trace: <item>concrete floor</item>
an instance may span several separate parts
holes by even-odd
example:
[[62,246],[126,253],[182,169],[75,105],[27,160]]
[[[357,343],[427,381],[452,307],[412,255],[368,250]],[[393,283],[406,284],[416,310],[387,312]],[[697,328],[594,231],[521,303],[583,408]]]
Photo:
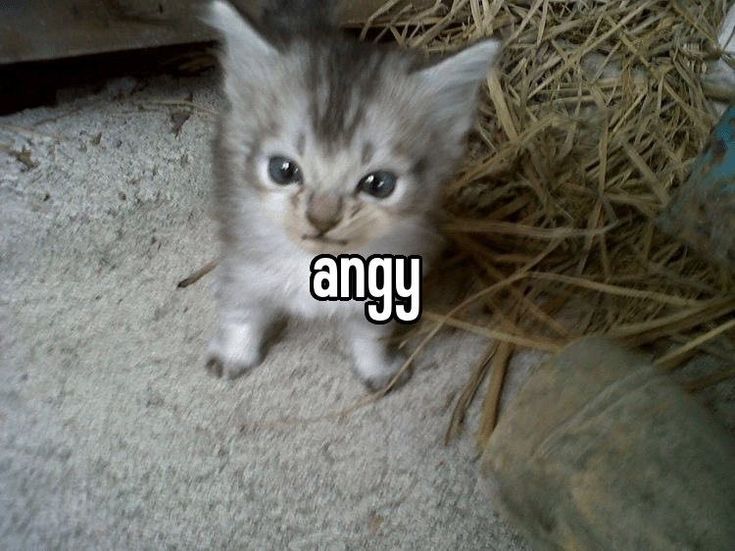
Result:
[[291,325],[259,369],[234,383],[206,377],[201,356],[214,319],[209,279],[182,291],[174,283],[213,257],[216,246],[208,213],[210,113],[197,110],[188,120],[171,101],[190,99],[211,110],[218,106],[214,76],[191,79],[116,80],[101,90],[66,91],[57,107],[34,109],[0,119],[0,511],[0,541],[6,550],[71,549],[324,549],[517,550],[526,547],[495,513],[477,484],[474,449],[468,436],[445,447],[442,439],[451,412],[450,397],[461,387],[486,342],[448,333],[423,356],[417,373],[406,387],[345,417],[302,423],[296,419],[317,416],[347,407],[366,393],[347,367],[347,354],[331,328]]

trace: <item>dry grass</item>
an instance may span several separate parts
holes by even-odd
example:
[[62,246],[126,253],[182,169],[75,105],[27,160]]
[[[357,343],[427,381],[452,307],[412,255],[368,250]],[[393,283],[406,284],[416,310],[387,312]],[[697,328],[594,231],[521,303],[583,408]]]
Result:
[[487,79],[477,132],[464,170],[447,188],[448,233],[469,261],[479,291],[447,313],[427,312],[424,342],[444,326],[458,327],[496,340],[478,364],[459,402],[449,434],[455,433],[488,370],[493,372],[481,419],[480,444],[485,442],[494,427],[504,371],[516,350],[527,347],[550,351],[584,334],[612,334],[637,345],[653,345],[661,365],[672,370],[716,337],[732,337],[735,312],[735,281],[731,272],[699,256],[657,229],[656,220],[674,190],[685,181],[693,158],[702,150],[715,120],[699,79],[707,64],[717,58],[716,30],[730,2],[721,0],[460,0],[413,5],[392,0],[369,21],[369,28],[408,47],[421,47],[430,52],[447,52],[489,35],[501,36],[506,45],[499,71]]

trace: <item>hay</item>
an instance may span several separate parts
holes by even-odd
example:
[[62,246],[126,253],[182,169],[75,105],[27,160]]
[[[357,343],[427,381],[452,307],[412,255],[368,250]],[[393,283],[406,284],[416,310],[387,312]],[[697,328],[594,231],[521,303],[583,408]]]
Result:
[[452,326],[496,340],[478,364],[460,399],[448,434],[455,434],[488,369],[494,374],[482,410],[480,444],[486,442],[494,426],[503,375],[512,355],[521,348],[554,349],[584,334],[611,334],[637,345],[654,345],[660,365],[672,370],[718,336],[732,337],[735,311],[735,283],[733,274],[658,231],[655,221],[675,189],[685,181],[692,161],[705,145],[715,118],[700,81],[707,64],[718,60],[717,29],[729,6],[727,0],[458,0],[418,6],[392,0],[375,13],[363,30],[363,36],[391,36],[400,44],[437,53],[449,52],[488,35],[502,36],[506,50],[499,71],[487,79],[478,125],[463,172],[447,187],[447,232],[467,260],[480,289],[448,313],[427,311],[422,346],[443,326]]

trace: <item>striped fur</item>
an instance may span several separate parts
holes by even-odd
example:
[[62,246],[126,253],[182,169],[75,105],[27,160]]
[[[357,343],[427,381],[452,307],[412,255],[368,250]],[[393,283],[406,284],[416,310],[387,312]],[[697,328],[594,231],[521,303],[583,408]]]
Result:
[[[361,319],[362,304],[316,302],[308,292],[308,267],[314,253],[419,254],[429,263],[437,252],[440,241],[432,225],[442,184],[453,174],[464,152],[466,137],[473,124],[479,87],[499,50],[493,40],[480,43],[439,62],[430,63],[417,52],[361,43],[348,39],[337,31],[330,1],[272,0],[248,19],[224,1],[213,2],[208,20],[222,35],[224,45],[221,57],[228,108],[221,117],[215,148],[215,203],[222,244],[220,275],[220,329],[211,346],[212,360],[231,376],[259,363],[262,328],[279,312],[308,316],[337,316],[349,330],[358,374],[369,384],[379,384],[391,375],[397,363],[376,339],[388,332]],[[396,192],[382,201],[356,192],[359,179],[375,170],[389,170],[398,176]],[[275,155],[291,158],[300,166],[303,184],[279,187],[268,179],[268,159]],[[321,242],[304,238],[315,235],[313,204],[340,208],[332,223],[319,222],[329,229]]]

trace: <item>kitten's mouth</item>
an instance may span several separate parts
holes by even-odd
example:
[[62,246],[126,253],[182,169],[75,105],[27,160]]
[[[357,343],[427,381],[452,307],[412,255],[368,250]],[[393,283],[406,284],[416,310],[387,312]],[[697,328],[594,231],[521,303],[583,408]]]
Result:
[[344,246],[348,244],[347,240],[335,239],[320,235],[312,236],[304,234],[302,236],[302,240],[326,244]]

